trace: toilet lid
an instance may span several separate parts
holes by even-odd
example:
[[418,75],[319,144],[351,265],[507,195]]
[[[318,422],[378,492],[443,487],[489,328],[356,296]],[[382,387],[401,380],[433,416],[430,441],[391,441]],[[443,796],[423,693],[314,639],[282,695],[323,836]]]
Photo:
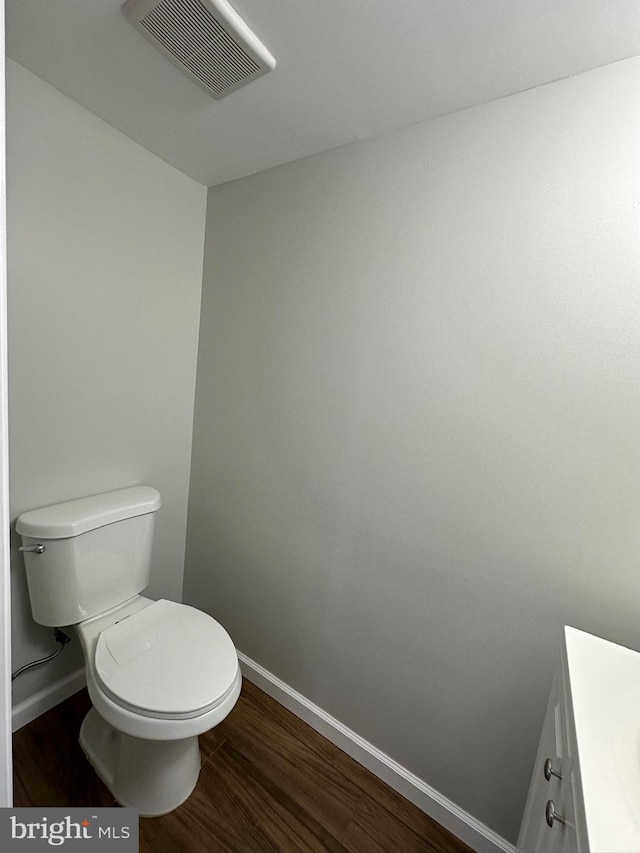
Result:
[[195,717],[211,709],[221,702],[232,689],[238,673],[238,660],[234,645],[224,628],[208,615],[192,607],[165,600],[159,600],[100,632],[95,653],[95,673],[99,684],[115,702],[143,715],[175,719]]

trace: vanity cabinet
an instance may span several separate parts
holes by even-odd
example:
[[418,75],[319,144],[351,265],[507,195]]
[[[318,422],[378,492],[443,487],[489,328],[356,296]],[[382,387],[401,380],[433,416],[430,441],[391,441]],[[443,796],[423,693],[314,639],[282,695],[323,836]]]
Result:
[[584,841],[583,828],[576,825],[576,814],[575,799],[580,799],[581,791],[578,763],[575,756],[575,746],[569,746],[569,729],[571,724],[567,712],[562,671],[560,667],[555,676],[548,703],[517,848],[518,853],[576,853],[589,850]]
[[583,632],[566,627],[560,662],[553,682],[517,846],[518,853],[640,853],[640,654]]

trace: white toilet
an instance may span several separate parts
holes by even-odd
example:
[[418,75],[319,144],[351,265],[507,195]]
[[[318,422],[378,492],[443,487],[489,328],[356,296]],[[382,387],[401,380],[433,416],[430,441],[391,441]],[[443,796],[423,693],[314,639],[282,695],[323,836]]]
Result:
[[82,724],[79,741],[92,766],[120,804],[138,809],[142,816],[156,816],[172,811],[189,797],[198,779],[200,763],[198,736],[221,722],[233,708],[241,690],[241,675],[235,647],[225,629],[211,617],[192,607],[165,600],[154,601],[139,595],[149,582],[154,515],[160,506],[160,495],[154,488],[139,486],[75,500],[23,513],[15,525],[22,539],[32,613],[37,623],[57,627],[74,625],[83,648],[88,690],[93,706]]

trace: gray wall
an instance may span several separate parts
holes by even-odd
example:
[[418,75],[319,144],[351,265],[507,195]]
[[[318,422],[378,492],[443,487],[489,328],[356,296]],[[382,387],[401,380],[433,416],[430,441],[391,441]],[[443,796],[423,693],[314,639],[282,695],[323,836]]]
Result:
[[640,649],[640,245],[638,241],[640,182],[640,60],[635,59],[362,143],[314,156],[210,190],[209,196],[184,599],[208,610],[225,624],[240,649],[509,840],[515,841],[564,622]]
[[[8,62],[8,244],[10,400],[10,481],[12,522],[25,509],[138,483],[152,484],[162,493],[163,509],[158,513],[151,596],[181,598],[204,236],[206,190],[154,156],[13,62]],[[32,623],[21,557],[13,546],[13,668],[52,650],[51,632]],[[74,643],[57,662],[24,675],[14,683],[14,704],[83,664],[78,643]]]

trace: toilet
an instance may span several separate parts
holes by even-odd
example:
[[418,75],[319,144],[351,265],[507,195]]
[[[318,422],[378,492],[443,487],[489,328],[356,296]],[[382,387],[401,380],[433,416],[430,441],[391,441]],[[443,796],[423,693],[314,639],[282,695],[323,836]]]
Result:
[[21,535],[33,620],[50,627],[74,626],[83,649],[88,691],[93,705],[80,729],[80,745],[99,777],[121,805],[137,809],[145,818],[165,814],[183,804],[195,787],[201,769],[198,736],[220,723],[234,707],[241,689],[241,674],[236,650],[226,630],[210,616],[194,608],[168,600],[152,600],[140,594],[149,583],[154,517],[161,504],[159,492],[149,486],[136,486],[28,511],[17,518],[16,531]]

